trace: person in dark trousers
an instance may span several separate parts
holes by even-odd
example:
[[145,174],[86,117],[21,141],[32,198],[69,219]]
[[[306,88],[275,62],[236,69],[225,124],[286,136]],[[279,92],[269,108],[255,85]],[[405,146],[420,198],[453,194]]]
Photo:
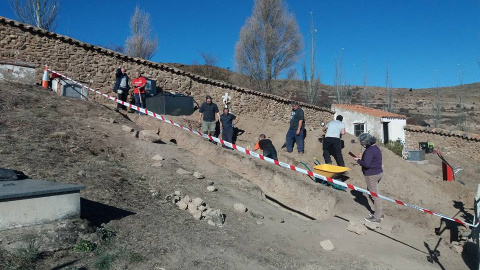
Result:
[[293,147],[295,142],[297,145],[297,149],[299,154],[304,154],[305,124],[304,113],[302,109],[299,107],[299,103],[296,101],[292,101],[292,108],[290,120],[290,125],[288,131],[286,135],[286,149],[288,153],[293,152]]
[[266,138],[266,135],[262,134],[259,137],[258,141],[254,148],[254,152],[255,151],[259,149],[263,150],[263,156],[276,160],[278,160],[277,153],[277,152],[271,140]]
[[335,120],[330,122],[324,127],[325,137],[323,140],[323,146],[322,148],[323,152],[323,156],[326,164],[333,164],[330,156],[332,154],[338,166],[346,166],[343,159],[342,152],[341,135],[345,135],[345,125],[342,121],[344,116],[338,115]]
[[[358,138],[361,144],[365,149],[363,153],[354,158],[361,167],[366,181],[368,191],[378,194],[379,193],[378,184],[383,177],[382,160],[382,154],[380,149],[376,144],[376,138],[368,133],[361,133]],[[380,223],[384,216],[382,208],[381,199],[375,196],[370,196],[374,204],[374,213],[365,218],[366,222]]]
[[[139,108],[146,108],[146,92],[145,87],[147,83],[145,77],[141,76],[141,74],[138,70],[135,74],[135,79],[131,82],[134,87],[135,105]],[[138,111],[138,114],[143,115],[145,114]]]
[[220,119],[219,110],[216,104],[212,102],[212,97],[207,95],[206,98],[206,102],[205,102],[201,105],[199,109],[200,115],[199,121],[202,125],[202,132],[205,134],[211,135],[213,136],[215,134],[217,117]]
[[[233,143],[234,127],[238,122],[240,120],[236,118],[236,116],[230,113],[228,108],[223,108],[223,112],[220,116],[220,130],[222,134],[222,140],[232,143]],[[222,145],[223,148],[232,149],[232,148]]]
[[[116,76],[116,80],[113,91],[117,93],[117,97],[119,101],[126,101],[130,87],[129,86],[129,78],[124,68],[117,68],[115,76]],[[126,106],[119,103],[117,103],[117,106],[115,110],[117,113],[120,109],[125,110],[126,110]]]

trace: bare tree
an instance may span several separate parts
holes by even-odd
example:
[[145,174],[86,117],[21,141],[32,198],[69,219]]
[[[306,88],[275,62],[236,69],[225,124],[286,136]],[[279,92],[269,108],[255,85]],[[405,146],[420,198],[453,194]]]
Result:
[[344,102],[344,94],[345,82],[343,76],[343,47],[340,52],[340,53],[339,57],[335,56],[335,65],[334,84],[336,90],[337,102],[339,104],[340,104]]
[[247,20],[240,32],[240,36],[235,48],[235,64],[236,70],[242,74],[249,76],[260,90],[271,93],[273,91],[272,82],[278,78],[287,71],[288,72],[297,61],[300,56],[302,48],[302,38],[294,15],[288,12],[286,5],[283,0],[255,0],[252,15]]
[[363,84],[363,92],[364,102],[363,102],[365,107],[368,107],[369,93],[367,89],[367,75],[366,64],[364,61],[363,66],[363,76],[362,80]]
[[203,74],[207,77],[212,79],[219,80],[219,79],[223,80],[221,73],[216,67],[219,58],[209,53],[205,53],[203,52],[200,54],[204,62],[204,70]]
[[435,75],[436,87],[435,91],[436,91],[434,104],[433,105],[433,114],[434,122],[433,120],[434,127],[439,127],[439,126],[441,123],[442,119],[442,115],[441,111],[443,104],[441,103],[443,103],[440,96],[440,92],[438,78],[438,73],[436,69],[435,71]]
[[310,74],[308,71],[306,63],[303,64],[303,74],[304,86],[307,96],[307,101],[312,104],[315,104],[316,101],[320,92],[321,82],[320,74],[316,74],[316,66],[315,62],[316,50],[316,43],[315,36],[317,32],[317,28],[316,30],[314,24],[313,10],[310,13],[311,18],[310,25],[311,44],[310,61]]
[[57,25],[57,18],[59,13],[60,5],[59,0],[9,0],[10,5],[15,15],[18,17],[21,22],[26,23],[50,31],[54,31]]
[[392,112],[393,94],[392,88],[391,85],[392,84],[391,80],[389,76],[389,67],[388,62],[386,66],[385,80],[385,84],[387,99],[387,111]]
[[110,50],[120,53],[124,53],[125,51],[124,47],[123,46],[114,44],[109,44],[111,45],[103,46],[104,47]]
[[459,109],[459,115],[457,120],[457,124],[462,131],[467,131],[467,121],[466,117],[465,106],[463,98],[465,93],[464,94],[463,79],[464,71],[465,70],[461,69],[460,64],[458,64],[458,69],[459,87],[459,92],[458,94],[459,98],[459,102],[457,106]]
[[131,35],[127,39],[125,43],[125,48],[126,54],[133,57],[137,57],[146,59],[150,59],[153,55],[157,48],[158,40],[156,36],[154,38],[152,35],[152,28],[150,22],[150,14],[136,6],[134,13],[131,18],[130,23],[130,27]]

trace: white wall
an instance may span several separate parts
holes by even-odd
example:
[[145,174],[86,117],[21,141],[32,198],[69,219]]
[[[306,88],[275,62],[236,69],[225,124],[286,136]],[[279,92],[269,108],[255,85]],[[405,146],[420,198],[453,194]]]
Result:
[[354,124],[359,123],[365,123],[365,132],[369,133],[376,137],[378,142],[382,142],[382,144],[384,140],[383,131],[383,122],[389,122],[388,126],[389,128],[389,140],[394,141],[398,139],[405,142],[405,136],[404,127],[406,124],[406,119],[400,119],[382,118],[369,115],[358,112],[332,106],[332,110],[334,110],[335,114],[332,120],[336,118],[337,115],[343,115],[343,121],[345,124],[345,128],[347,133],[354,135]]
[[389,122],[389,138],[391,141],[395,141],[399,139],[403,142],[405,142],[405,133],[404,128],[406,124],[406,119],[400,119],[382,118],[383,123],[384,122]]

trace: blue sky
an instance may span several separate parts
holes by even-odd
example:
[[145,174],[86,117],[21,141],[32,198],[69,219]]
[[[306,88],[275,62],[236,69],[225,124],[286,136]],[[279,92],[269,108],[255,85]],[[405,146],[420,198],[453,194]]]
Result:
[[[310,39],[309,32],[310,11],[314,11],[317,33],[317,69],[322,72],[322,82],[333,85],[334,58],[343,49],[345,79],[350,84],[362,84],[364,65],[367,72],[367,84],[385,86],[385,67],[388,63],[393,87],[423,88],[435,86],[435,70],[437,70],[439,84],[443,86],[457,85],[459,81],[458,70],[463,70],[463,83],[480,82],[480,68],[478,64],[480,57],[480,8],[478,0],[312,0],[286,0],[290,10],[295,14],[304,38],[306,49]],[[117,44],[122,46],[129,33],[128,22],[136,4],[150,12],[154,31],[159,37],[159,48],[152,60],[159,62],[170,62],[190,64],[195,60],[201,62],[200,52],[208,53],[219,57],[218,66],[234,69],[234,46],[238,39],[240,29],[252,10],[254,0],[220,0],[198,1],[187,0],[161,1],[148,0],[142,1],[72,1],[63,0],[57,32],[90,43],[101,45]],[[0,0],[0,16],[15,18],[6,0]]]

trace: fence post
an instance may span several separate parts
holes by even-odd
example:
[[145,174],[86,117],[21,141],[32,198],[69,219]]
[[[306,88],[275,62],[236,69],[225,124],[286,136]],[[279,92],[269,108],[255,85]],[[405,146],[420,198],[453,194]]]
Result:
[[[480,270],[480,240],[479,233],[480,225],[479,227],[475,227],[472,232],[473,234],[474,240],[477,247],[477,263],[476,263],[478,266],[477,270]],[[480,184],[478,184],[477,193],[474,204],[475,212],[475,223],[473,224],[477,224],[479,220],[480,216]]]

